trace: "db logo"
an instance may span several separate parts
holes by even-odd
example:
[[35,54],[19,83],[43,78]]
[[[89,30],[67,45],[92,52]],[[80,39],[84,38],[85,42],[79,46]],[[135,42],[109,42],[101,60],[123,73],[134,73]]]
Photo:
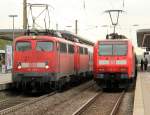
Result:
[[111,64],[115,64],[115,60],[111,60],[110,63]]

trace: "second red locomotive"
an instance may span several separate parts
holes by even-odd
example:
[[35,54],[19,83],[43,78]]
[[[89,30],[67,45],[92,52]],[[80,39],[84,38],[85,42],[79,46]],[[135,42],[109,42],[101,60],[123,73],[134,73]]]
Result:
[[94,79],[97,83],[97,84],[103,88],[111,88],[116,87],[123,88],[129,84],[135,77],[137,73],[136,64],[136,56],[134,50],[134,48],[130,40],[126,39],[107,39],[105,40],[101,40],[96,43],[94,47],[94,57],[93,55],[94,61]]

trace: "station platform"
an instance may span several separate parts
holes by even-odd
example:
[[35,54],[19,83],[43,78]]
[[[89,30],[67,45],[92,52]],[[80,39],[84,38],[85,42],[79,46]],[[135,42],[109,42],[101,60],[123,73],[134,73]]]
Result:
[[12,82],[12,77],[11,72],[7,73],[0,73],[0,90],[4,90],[9,88]]
[[150,115],[150,72],[139,72],[137,77],[136,86],[135,93],[134,102],[133,115]]

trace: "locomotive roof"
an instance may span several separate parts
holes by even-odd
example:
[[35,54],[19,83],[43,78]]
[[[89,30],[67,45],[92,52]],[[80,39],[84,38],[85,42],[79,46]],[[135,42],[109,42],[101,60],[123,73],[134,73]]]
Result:
[[51,36],[60,38],[68,40],[68,41],[77,42],[88,45],[92,45],[93,47],[94,43],[81,37],[74,34],[68,31],[64,30],[26,30],[25,35],[37,35],[35,36],[40,35],[50,35]]
[[104,40],[99,40],[99,42],[104,41],[108,42],[112,42],[123,41],[132,41],[128,39],[106,39]]
[[[47,40],[58,41],[68,43],[73,43],[73,41],[65,39],[59,38],[60,37],[48,36],[41,35],[37,36],[21,36],[16,38],[15,41],[28,40],[34,39],[34,40],[38,39],[36,40],[41,39],[39,40],[43,39],[41,40]],[[88,45],[83,43],[78,42],[75,43],[85,46],[83,45]]]
[[1,35],[0,39],[3,39],[13,41],[12,34],[13,30],[15,33],[15,39],[18,37],[30,34],[31,35],[52,35],[50,36],[60,37],[60,33],[62,37],[63,36],[62,38],[66,37],[65,39],[69,40],[70,41],[74,41],[74,37],[78,43],[79,42],[83,44],[92,45],[93,47],[94,43],[93,42],[85,39],[70,32],[65,30],[53,30],[43,29],[37,30],[33,29],[29,30],[23,29],[13,29],[15,30],[9,29],[0,29],[0,33]]
[[131,43],[132,45],[132,41],[128,39],[112,39],[114,40],[110,39],[105,39],[107,40],[100,40],[96,43],[105,42],[107,43],[112,42],[116,42],[116,43],[120,42],[124,42]]
[[106,35],[106,39],[126,39],[128,38],[124,35],[116,33],[111,33]]

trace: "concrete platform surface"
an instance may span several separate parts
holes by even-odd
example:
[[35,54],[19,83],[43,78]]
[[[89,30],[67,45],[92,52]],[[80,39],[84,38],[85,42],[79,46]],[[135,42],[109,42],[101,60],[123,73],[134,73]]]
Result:
[[12,77],[11,73],[0,73],[0,84],[5,84],[13,82],[12,81]]
[[134,104],[133,115],[150,115],[150,72],[139,72],[137,78],[135,93]]

